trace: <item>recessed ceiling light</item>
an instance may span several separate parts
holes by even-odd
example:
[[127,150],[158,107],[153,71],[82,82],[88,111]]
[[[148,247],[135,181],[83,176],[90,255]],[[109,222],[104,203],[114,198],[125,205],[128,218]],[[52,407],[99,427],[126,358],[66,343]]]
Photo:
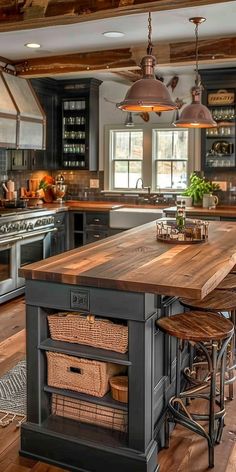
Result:
[[42,47],[41,46],[41,45],[37,43],[28,43],[23,46],[30,48],[35,49]]
[[104,32],[103,35],[110,38],[114,38],[123,37],[125,34],[123,32],[115,31],[106,31],[108,32]]

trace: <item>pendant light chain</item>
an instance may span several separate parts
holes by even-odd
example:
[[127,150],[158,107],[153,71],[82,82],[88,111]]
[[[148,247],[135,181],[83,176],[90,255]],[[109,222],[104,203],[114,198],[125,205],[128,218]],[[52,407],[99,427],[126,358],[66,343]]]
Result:
[[196,67],[196,78],[195,82],[196,86],[200,86],[199,71],[199,48],[198,46],[199,42],[199,38],[198,31],[199,23],[196,23],[195,28],[195,34],[196,42],[195,49]]
[[148,55],[152,55],[153,46],[152,39],[152,27],[151,12],[149,12],[148,19],[148,40],[147,53]]

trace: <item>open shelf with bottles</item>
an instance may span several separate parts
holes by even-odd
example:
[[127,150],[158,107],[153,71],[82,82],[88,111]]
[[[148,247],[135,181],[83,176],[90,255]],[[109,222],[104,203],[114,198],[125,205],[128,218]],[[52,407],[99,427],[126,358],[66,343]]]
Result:
[[213,119],[217,122],[217,127],[213,128],[209,128],[202,130],[202,167],[205,171],[216,170],[224,170],[235,169],[236,165],[235,140],[235,122],[236,110],[235,106],[236,98],[236,94],[235,79],[236,75],[235,70],[229,69],[229,71],[225,70],[219,70],[216,75],[212,70],[201,71],[201,75],[204,86],[203,102],[211,112]]
[[87,125],[88,123],[87,117],[88,101],[84,99],[84,100],[62,100],[63,112],[62,144],[63,162],[64,167],[69,168],[73,167],[82,169],[86,167],[86,151],[88,148],[88,142],[89,130]]
[[62,157],[62,167],[66,169],[91,170],[94,171],[98,169],[98,113],[99,87],[101,81],[94,79],[86,79],[82,80],[71,80],[63,81],[62,86],[61,100],[62,120],[62,137],[61,141]]

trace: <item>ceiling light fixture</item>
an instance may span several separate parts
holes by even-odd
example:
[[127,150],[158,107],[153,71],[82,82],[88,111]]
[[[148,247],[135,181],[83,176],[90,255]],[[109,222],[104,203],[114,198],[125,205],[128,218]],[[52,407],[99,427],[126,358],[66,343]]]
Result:
[[38,43],[26,43],[24,46],[29,48],[36,49],[41,47],[42,46]]
[[168,90],[164,83],[155,78],[154,71],[156,60],[152,53],[153,46],[151,38],[152,29],[151,24],[151,14],[149,11],[148,22],[148,38],[147,55],[142,58],[141,62],[141,66],[143,77],[132,85],[128,91],[123,101],[117,104],[118,108],[125,111],[139,111],[146,112],[167,111],[176,109],[176,103],[173,102],[171,98]]
[[195,85],[192,89],[192,103],[184,108],[180,116],[180,118],[173,123],[176,127],[193,128],[209,128],[216,127],[217,123],[213,119],[211,114],[209,110],[206,106],[201,103],[202,86],[199,71],[199,62],[198,39],[198,28],[201,23],[203,23],[206,19],[202,17],[193,17],[188,20],[194,24],[195,24],[195,30],[196,44],[195,48],[196,66],[196,72]]
[[112,38],[116,38],[123,37],[125,34],[123,32],[115,31],[108,31],[103,33],[102,33],[105,37]]

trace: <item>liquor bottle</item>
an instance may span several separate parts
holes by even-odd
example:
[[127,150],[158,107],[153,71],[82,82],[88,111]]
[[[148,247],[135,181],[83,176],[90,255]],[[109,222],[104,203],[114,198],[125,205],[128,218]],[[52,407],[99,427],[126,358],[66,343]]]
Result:
[[181,201],[176,201],[176,226],[179,232],[183,232],[183,231],[185,227],[185,217],[186,219],[185,212],[185,201],[183,200],[179,200]]

